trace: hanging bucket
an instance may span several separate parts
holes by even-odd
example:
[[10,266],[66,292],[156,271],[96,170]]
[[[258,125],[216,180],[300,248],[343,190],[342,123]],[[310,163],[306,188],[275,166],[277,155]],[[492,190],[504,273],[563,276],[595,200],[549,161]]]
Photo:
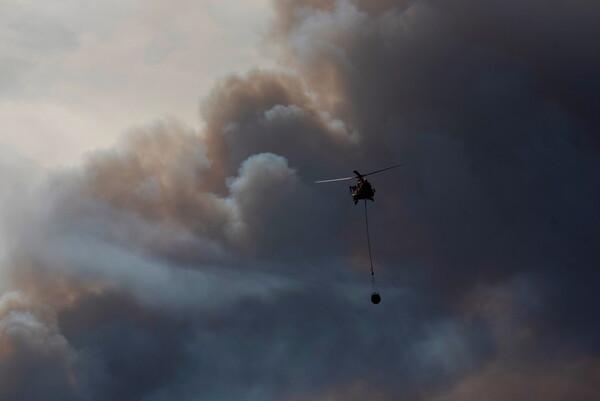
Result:
[[377,292],[373,292],[371,296],[371,302],[374,304],[379,304],[381,301],[381,297]]

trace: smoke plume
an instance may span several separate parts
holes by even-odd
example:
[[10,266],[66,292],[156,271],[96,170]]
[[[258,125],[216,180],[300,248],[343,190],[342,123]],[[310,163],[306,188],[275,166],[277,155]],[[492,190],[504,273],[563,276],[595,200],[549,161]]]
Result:
[[[597,288],[600,187],[600,121],[594,107],[600,103],[599,3],[593,1],[481,0],[351,1],[277,0],[263,50],[280,63],[280,71],[254,70],[220,80],[198,108],[204,127],[198,132],[177,119],[160,119],[132,130],[113,148],[89,153],[80,166],[46,171],[17,156],[0,153],[0,291],[0,398],[10,400],[261,400],[356,400],[555,399],[590,400],[598,397],[599,331],[594,312],[600,304]],[[405,166],[372,176],[377,201],[368,204],[377,283],[383,300],[377,307],[369,303],[370,287],[363,209],[351,203],[344,183],[314,184],[315,180],[349,176],[354,169],[366,172],[402,162]]]

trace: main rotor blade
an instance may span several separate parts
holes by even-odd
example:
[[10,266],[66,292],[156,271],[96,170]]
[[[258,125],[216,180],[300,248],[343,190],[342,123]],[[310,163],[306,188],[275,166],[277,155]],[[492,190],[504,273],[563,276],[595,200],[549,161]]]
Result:
[[342,181],[352,179],[356,177],[346,177],[344,178],[333,179],[327,180],[323,180],[317,181],[314,183],[324,183],[329,182]]
[[362,177],[370,175],[383,171],[393,168],[398,167],[404,165],[404,163],[400,163],[402,164],[399,164],[382,169],[371,172],[362,175],[364,176]]

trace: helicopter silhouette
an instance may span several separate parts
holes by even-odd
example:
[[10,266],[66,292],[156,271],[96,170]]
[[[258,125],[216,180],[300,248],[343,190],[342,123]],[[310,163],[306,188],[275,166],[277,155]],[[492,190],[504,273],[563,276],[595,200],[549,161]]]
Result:
[[356,185],[350,185],[349,188],[352,200],[356,205],[361,199],[374,201],[375,190],[365,177],[373,174],[404,165],[404,163],[395,165],[364,174],[359,173],[357,170],[353,170],[355,176],[316,181],[315,183],[324,183],[342,181],[353,179],[357,179]]
[[404,165],[404,163],[391,166],[364,174],[362,174],[356,170],[353,170],[355,176],[346,177],[334,179],[316,181],[315,183],[324,183],[342,181],[353,179],[357,180],[356,185],[349,185],[352,200],[356,205],[358,201],[364,199],[365,209],[365,222],[369,255],[370,267],[372,283],[372,287],[371,302],[378,305],[381,301],[381,297],[375,288],[375,275],[371,250],[371,245],[369,233],[369,227],[367,213],[367,200],[374,201],[375,190],[365,177],[377,173],[390,169]]

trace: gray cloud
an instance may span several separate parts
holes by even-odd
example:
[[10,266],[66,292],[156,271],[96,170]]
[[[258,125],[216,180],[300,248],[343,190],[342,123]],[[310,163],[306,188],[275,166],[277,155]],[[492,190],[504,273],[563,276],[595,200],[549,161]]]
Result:
[[0,299],[0,398],[5,399],[15,399],[24,400],[35,399],[49,392],[49,398],[54,400],[69,399],[70,395],[76,392],[77,384],[74,371],[76,353],[62,334],[58,326],[55,312],[46,305],[34,302],[17,292],[6,292]]
[[[596,306],[598,210],[598,161],[597,122],[587,107],[599,94],[592,74],[600,60],[588,38],[597,29],[588,15],[598,13],[595,4],[516,2],[449,1],[278,2],[268,45],[289,72],[253,71],[221,80],[200,107],[205,129],[198,133],[176,120],[159,121],[130,133],[113,149],[91,153],[82,167],[50,172],[31,182],[34,168],[21,161],[2,162],[2,212],[5,269],[11,278],[8,288],[16,288],[58,316],[44,326],[13,305],[2,319],[13,327],[47,327],[41,333],[64,354],[60,373],[76,363],[79,399],[208,399],[289,400],[350,399],[360,393],[384,399],[453,400],[492,394],[522,400],[526,394],[548,395],[544,383],[560,382],[566,397],[590,400],[598,357],[597,324],[591,317]],[[350,203],[344,184],[313,185],[313,180],[349,175],[353,169],[368,171],[399,162],[406,166],[372,177],[378,199],[370,207],[376,272],[384,302],[376,307],[367,302],[370,290],[362,209]],[[4,355],[0,367],[30,357],[23,347],[8,360]],[[70,377],[63,372],[37,388],[52,388]],[[16,399],[29,399],[25,388],[15,388]],[[28,364],[14,375],[27,375]]]

